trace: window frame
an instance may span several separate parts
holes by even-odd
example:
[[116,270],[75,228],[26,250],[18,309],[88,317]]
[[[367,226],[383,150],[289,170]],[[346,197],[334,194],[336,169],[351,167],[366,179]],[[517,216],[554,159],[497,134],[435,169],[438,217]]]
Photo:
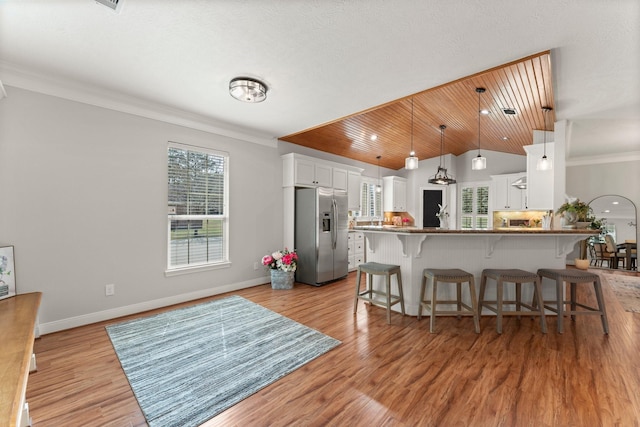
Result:
[[[230,216],[229,207],[229,187],[230,165],[230,154],[226,152],[205,147],[170,141],[167,146],[166,169],[167,175],[165,180],[167,193],[165,198],[167,205],[167,209],[166,264],[165,276],[170,276],[206,270],[216,269],[229,267],[231,264],[229,256],[229,220]],[[170,202],[169,185],[170,174],[169,153],[170,149],[180,150],[219,157],[223,158],[222,213],[214,214],[177,214],[171,210]],[[222,252],[222,257],[213,261],[195,262],[184,264],[173,265],[171,248],[172,242],[172,235],[171,224],[173,220],[210,220],[221,221],[222,244],[221,248]]]
[[[487,230],[492,229],[491,212],[491,185],[490,181],[482,181],[480,182],[472,182],[459,184],[459,192],[460,196],[459,203],[459,215],[460,221],[459,228],[462,230]],[[478,213],[478,190],[481,188],[486,188],[487,193],[486,202],[487,213]],[[465,207],[463,197],[464,197],[465,189],[472,189],[472,213],[467,213],[463,211]],[[478,219],[482,218],[486,220],[486,227],[478,227]],[[472,227],[465,227],[465,218],[471,218]]]
[[[383,196],[382,189],[378,196],[376,195],[375,188],[376,185],[381,185],[377,179],[368,177],[362,177],[360,185],[359,197],[361,202],[359,219],[366,221],[371,221],[373,218],[382,220],[384,215],[383,206]],[[364,186],[367,186],[367,194],[365,203],[363,207],[363,198]],[[372,201],[373,198],[374,215],[370,215],[369,207]]]

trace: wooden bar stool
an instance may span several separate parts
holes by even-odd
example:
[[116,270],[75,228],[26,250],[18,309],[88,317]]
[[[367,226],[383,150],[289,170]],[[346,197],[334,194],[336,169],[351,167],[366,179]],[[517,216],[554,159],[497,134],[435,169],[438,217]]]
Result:
[[[543,333],[547,333],[547,328],[544,313],[541,285],[541,281],[538,275],[524,270],[516,269],[484,269],[482,272],[478,306],[480,311],[485,307],[497,314],[497,333],[502,334],[502,321],[504,315],[528,316],[540,316],[541,328]],[[532,283],[534,287],[534,301],[533,305],[522,302],[522,283]],[[496,301],[488,301],[484,299],[485,295],[487,280],[490,278],[496,281]],[[504,285],[505,282],[510,283],[514,283],[516,292],[515,300],[509,300],[505,301],[503,297]],[[515,310],[505,311],[503,308],[504,304],[515,304]],[[522,310],[523,307],[528,310]]]
[[[605,335],[609,332],[607,317],[600,279],[598,275],[587,271],[572,269],[539,269],[537,273],[540,278],[547,278],[556,281],[556,301],[546,301],[543,303],[554,304],[555,306],[544,305],[545,308],[557,313],[557,327],[558,333],[563,333],[563,316],[568,313],[575,322],[575,315],[600,315]],[[593,283],[596,298],[598,306],[597,308],[585,305],[576,301],[576,285],[580,283]],[[564,300],[563,292],[564,290],[564,282],[570,282],[570,300]],[[565,310],[564,304],[570,304],[570,311]],[[579,307],[584,310],[578,310]]]
[[[363,300],[372,304],[386,307],[387,311],[387,323],[391,324],[391,307],[400,302],[402,315],[405,316],[405,312],[400,265],[390,265],[373,262],[369,262],[360,264],[357,269],[357,279],[354,306],[354,315],[357,311],[358,299]],[[385,276],[385,291],[373,290],[373,275],[381,276]],[[392,295],[391,290],[391,275],[396,275],[399,295]],[[367,289],[363,291],[360,290],[362,272],[368,274],[368,282]],[[384,301],[375,298],[376,295],[384,297]]]
[[[435,326],[435,319],[437,315],[448,315],[455,314],[459,316],[465,314],[472,314],[474,319],[475,332],[480,334],[479,317],[479,312],[476,298],[474,276],[466,271],[459,269],[434,269],[428,268],[423,270],[423,276],[422,280],[417,318],[421,320],[422,311],[423,307],[430,311],[430,332],[434,334]],[[456,283],[456,300],[437,300],[437,286],[438,282],[449,283]],[[471,301],[471,306],[463,302],[461,288],[463,282],[468,282]],[[424,300],[428,278],[432,280],[432,295],[430,300]],[[458,310],[437,310],[437,304],[456,304]]]

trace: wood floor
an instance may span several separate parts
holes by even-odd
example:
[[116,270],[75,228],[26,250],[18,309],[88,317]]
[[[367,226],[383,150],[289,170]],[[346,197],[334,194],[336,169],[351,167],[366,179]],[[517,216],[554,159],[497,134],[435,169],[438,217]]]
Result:
[[[271,290],[269,284],[232,292],[342,341],[340,346],[248,398],[209,421],[206,426],[605,426],[640,426],[640,315],[624,312],[611,290],[605,286],[604,293],[609,316],[610,334],[604,336],[599,318],[592,316],[579,317],[575,323],[567,320],[563,336],[555,332],[556,318],[547,318],[549,333],[543,336],[538,322],[530,318],[505,318],[503,335],[495,333],[495,318],[487,316],[481,319],[482,334],[474,334],[472,318],[438,317],[436,334],[429,334],[429,320],[392,314],[392,325],[387,325],[385,312],[382,308],[365,306],[361,301],[356,317],[352,314],[355,277],[353,272],[347,279],[319,288],[298,284],[291,290]],[[145,421],[104,329],[111,321],[47,335],[36,340],[38,371],[30,375],[27,394],[34,426],[146,426]],[[595,300],[591,290],[578,294],[591,303]]]

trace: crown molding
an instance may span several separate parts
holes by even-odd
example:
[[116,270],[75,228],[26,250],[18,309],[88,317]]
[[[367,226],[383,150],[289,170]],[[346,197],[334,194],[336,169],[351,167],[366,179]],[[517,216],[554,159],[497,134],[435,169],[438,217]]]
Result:
[[566,167],[588,165],[603,164],[636,161],[640,161],[640,151],[633,151],[635,152],[619,153],[615,153],[606,155],[590,156],[581,157],[569,159],[566,160]]
[[25,70],[6,62],[0,61],[0,74],[5,85],[61,98],[77,102],[147,118],[227,137],[275,148],[277,147],[277,138],[264,134],[260,134],[246,128],[238,127],[203,116],[187,112],[101,88],[83,84],[66,79],[57,78]]

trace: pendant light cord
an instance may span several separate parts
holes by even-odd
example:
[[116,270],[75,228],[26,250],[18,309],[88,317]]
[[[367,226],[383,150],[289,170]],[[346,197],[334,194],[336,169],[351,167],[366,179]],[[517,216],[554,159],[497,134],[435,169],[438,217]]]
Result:
[[485,88],[480,87],[475,89],[478,94],[478,108],[477,112],[478,116],[478,156],[481,156],[480,144],[481,140],[480,132],[481,130],[481,94],[485,92]]
[[413,144],[414,124],[414,100],[412,96],[411,101],[411,149],[410,156],[412,156],[414,155]]
[[547,115],[550,110],[551,112],[551,107],[543,107],[543,120],[544,124],[543,137],[543,158],[546,158],[546,145],[547,119]]

